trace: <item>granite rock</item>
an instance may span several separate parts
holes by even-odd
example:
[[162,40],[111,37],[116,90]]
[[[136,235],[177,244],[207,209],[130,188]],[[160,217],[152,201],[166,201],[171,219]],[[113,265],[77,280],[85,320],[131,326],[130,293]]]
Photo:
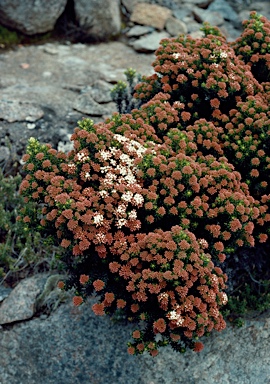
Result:
[[165,27],[168,33],[172,36],[177,36],[181,34],[186,34],[187,32],[187,28],[186,24],[182,21],[174,17],[169,17],[166,22],[166,23]]
[[220,12],[208,10],[201,9],[198,7],[194,7],[193,9],[193,13],[195,17],[196,20],[201,23],[207,22],[215,26],[220,26],[224,24],[224,19],[221,14]]
[[139,37],[143,35],[147,34],[153,31],[153,28],[148,26],[136,25],[129,29],[129,30],[126,34],[127,37]]
[[18,321],[22,321],[30,318],[34,316],[35,310],[35,301],[38,295],[40,294],[47,277],[45,276],[35,276],[30,278],[22,280],[10,293],[4,300],[0,306],[0,325],[12,323]]
[[112,85],[102,80],[98,79],[93,83],[82,90],[82,93],[87,93],[98,103],[108,103],[113,100],[112,99],[111,94]]
[[24,121],[33,122],[41,118],[44,114],[43,110],[40,107],[30,103],[17,101],[18,100],[6,99],[0,99],[0,119],[5,120],[10,123],[17,121]]
[[90,93],[82,93],[75,101],[73,108],[78,111],[84,114],[94,116],[100,116],[104,115],[108,113],[108,109],[103,105],[101,105],[94,100]]
[[154,32],[139,39],[135,41],[132,45],[135,50],[139,52],[154,52],[159,46],[160,40],[165,38],[169,38],[170,36],[167,32],[161,31],[163,32]]
[[136,4],[140,2],[147,2],[144,0],[121,0],[121,2],[127,11],[131,14],[133,11]]
[[211,11],[219,12],[225,20],[230,21],[234,26],[239,28],[241,25],[238,14],[236,12],[228,2],[224,0],[215,0],[209,5],[208,10]]
[[127,352],[127,344],[136,325],[113,322],[108,316],[97,317],[93,312],[91,308],[96,301],[95,297],[89,298],[86,303],[79,307],[73,307],[72,302],[72,293],[70,293],[64,302],[46,316],[41,313],[31,319],[11,324],[0,329],[0,382],[16,384],[90,384],[139,384],[218,384],[268,384],[270,376],[269,370],[270,358],[269,353],[270,319],[269,311],[259,316],[247,318],[243,327],[238,328],[228,324],[226,329],[220,333],[212,332],[210,336],[203,339],[204,345],[204,350],[197,354],[189,349],[185,354],[180,354],[167,347],[161,348],[158,356],[154,358],[146,354],[138,356],[130,356]]
[[66,6],[67,0],[44,0],[32,1],[28,0],[24,1],[16,0],[0,0],[0,23],[28,35],[31,35],[52,31],[58,18],[63,12]]
[[113,36],[117,35],[120,31],[121,27],[120,4],[120,0],[75,0],[74,3],[75,15],[80,27],[84,30],[86,34],[94,40],[100,41],[109,39]]
[[167,20],[172,13],[170,9],[153,4],[141,3],[137,3],[134,8],[130,18],[131,21],[138,24],[151,26],[159,30],[163,30],[165,26]]

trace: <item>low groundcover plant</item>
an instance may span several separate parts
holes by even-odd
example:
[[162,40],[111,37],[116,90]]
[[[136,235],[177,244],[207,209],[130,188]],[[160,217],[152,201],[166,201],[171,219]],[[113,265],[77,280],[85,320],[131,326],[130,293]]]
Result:
[[[128,347],[129,354],[140,354],[147,350],[154,357],[161,346],[170,345],[181,353],[188,347],[198,352],[204,348],[200,338],[213,330],[222,331],[226,325],[221,312],[228,299],[225,292],[227,285],[226,265],[234,265],[234,253],[242,248],[246,249],[268,241],[270,215],[269,210],[269,136],[268,79],[256,79],[253,62],[243,62],[248,57],[241,38],[246,40],[246,29],[235,44],[229,44],[219,30],[206,24],[203,29],[206,37],[197,40],[187,36],[161,40],[154,64],[155,74],[142,79],[135,87],[134,97],[141,101],[141,106],[126,113],[116,113],[103,123],[94,124],[89,118],[80,121],[71,138],[75,148],[67,154],[55,150],[48,144],[42,144],[31,137],[24,157],[26,176],[21,184],[20,190],[26,200],[37,204],[35,211],[23,212],[19,218],[31,228],[41,226],[42,233],[64,249],[61,259],[68,272],[68,280],[59,284],[62,289],[75,288],[74,305],[80,305],[95,293],[97,301],[92,308],[96,315],[120,315],[137,324]],[[249,42],[253,35],[260,65],[269,66],[269,44],[266,33],[257,34],[256,27],[265,32],[269,27],[269,21],[252,12],[251,17],[259,22],[249,24]],[[260,49],[259,44],[266,44],[266,48]]]

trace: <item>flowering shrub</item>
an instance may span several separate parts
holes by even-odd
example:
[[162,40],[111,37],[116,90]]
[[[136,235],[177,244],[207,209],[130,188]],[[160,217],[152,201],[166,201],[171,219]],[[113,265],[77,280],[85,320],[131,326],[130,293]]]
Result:
[[[63,289],[75,288],[74,304],[79,305],[95,292],[98,298],[92,308],[96,315],[121,314],[138,325],[128,349],[130,354],[139,354],[147,351],[155,357],[159,347],[169,344],[176,350],[183,352],[187,346],[198,352],[204,347],[198,338],[214,329],[219,331],[226,327],[221,311],[228,299],[225,293],[227,276],[220,267],[237,270],[244,258],[234,256],[242,249],[251,249],[268,240],[270,214],[268,213],[270,196],[268,184],[269,110],[267,103],[269,84],[253,77],[249,63],[244,62],[218,29],[205,24],[204,31],[206,36],[198,41],[184,36],[162,40],[154,65],[156,73],[135,86],[135,97],[142,102],[141,106],[123,114],[116,113],[103,123],[95,124],[89,119],[80,121],[71,138],[75,148],[66,155],[31,138],[24,159],[27,174],[20,189],[26,200],[35,202],[40,206],[36,212],[23,213],[21,220],[29,223],[29,227],[42,226],[44,235],[49,236],[65,250],[62,258],[69,275],[68,281],[59,284]],[[115,97],[119,95],[118,106],[130,106],[123,86],[115,88]],[[121,104],[119,89],[124,95],[124,104]],[[134,73],[129,71],[130,81],[134,78]]]
[[[178,103],[181,110],[179,114],[183,128],[199,118],[221,122],[228,120],[227,114],[236,104],[237,100],[261,91],[262,87],[253,76],[248,65],[244,65],[234,51],[226,42],[224,37],[209,34],[202,38],[196,40],[188,36],[161,40],[161,45],[156,52],[157,57],[153,64],[156,73],[146,78],[135,87],[136,91],[134,97],[146,101],[150,100],[158,91],[166,93],[170,104]],[[209,29],[205,28],[207,34]]]
[[245,29],[241,35],[232,45],[236,53],[239,57],[241,59],[250,66],[253,74],[256,79],[261,82],[270,82],[270,22],[266,18],[259,15],[253,11],[250,15],[250,19],[243,22]]

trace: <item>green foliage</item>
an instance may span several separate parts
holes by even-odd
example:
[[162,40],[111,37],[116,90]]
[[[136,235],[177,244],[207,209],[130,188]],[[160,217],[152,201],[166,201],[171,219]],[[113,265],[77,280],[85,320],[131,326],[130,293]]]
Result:
[[141,80],[140,74],[136,76],[136,72],[133,68],[128,68],[124,73],[126,77],[127,83],[123,81],[119,81],[113,88],[111,91],[111,95],[113,100],[117,104],[117,108],[119,113],[130,113],[132,109],[139,106],[138,101],[133,98],[134,90],[135,85]]
[[225,319],[229,321],[233,324],[239,327],[244,326],[245,320],[249,315],[253,316],[257,313],[258,314],[270,309],[270,279],[264,280],[260,279],[259,275],[255,277],[259,280],[250,279],[250,276],[247,276],[246,279],[241,278],[243,282],[228,296],[228,302],[226,306],[222,309],[222,313]]
[[[46,42],[53,38],[53,32],[49,32],[42,34],[38,34],[31,36],[27,36],[17,31],[14,31],[1,25],[0,26],[0,48],[7,49],[12,48],[17,45],[20,44],[38,44]],[[57,36],[54,37],[57,38]]]
[[1,25],[0,26],[0,43],[3,48],[7,48],[20,43],[21,41],[21,39],[17,32],[13,31],[10,30]]
[[50,240],[50,238],[43,238],[38,225],[35,230],[30,231],[26,222],[17,221],[17,217],[22,211],[25,213],[30,212],[35,215],[36,209],[36,203],[26,203],[23,198],[19,193],[19,188],[22,178],[19,174],[7,177],[5,177],[0,169],[0,281],[9,278],[21,271],[39,264],[43,262],[49,267],[57,267],[59,263],[56,260],[55,255],[61,253]]

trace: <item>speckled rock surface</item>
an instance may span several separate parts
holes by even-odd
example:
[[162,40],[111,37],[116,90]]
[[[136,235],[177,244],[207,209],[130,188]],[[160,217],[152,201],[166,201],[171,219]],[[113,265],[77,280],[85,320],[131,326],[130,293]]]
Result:
[[48,316],[42,316],[10,326],[4,326],[0,331],[0,384],[21,384],[127,384],[269,384],[270,380],[270,362],[269,347],[270,325],[270,312],[266,313],[257,318],[250,318],[242,328],[235,328],[230,325],[221,333],[214,332],[210,337],[205,339],[205,349],[198,354],[192,351],[188,351],[184,354],[178,354],[168,347],[161,349],[160,353],[155,359],[146,354],[136,357],[128,355],[126,344],[129,339],[133,328],[132,324],[125,325],[113,323],[108,317],[96,317],[91,309],[94,299],[78,308],[74,308],[69,300]]
[[1,73],[0,84],[1,91],[0,100],[0,159],[9,158],[10,153],[6,145],[5,137],[8,136],[14,150],[18,155],[19,160],[29,137],[33,136],[44,142],[50,142],[55,148],[59,143],[69,142],[69,138],[77,124],[77,121],[86,116],[97,122],[111,115],[116,109],[116,105],[111,101],[110,90],[117,81],[125,79],[124,72],[128,67],[132,67],[142,74],[148,75],[154,71],[151,65],[154,59],[154,53],[137,53],[134,49],[118,41],[94,45],[49,43],[37,46],[21,46],[15,49],[0,54],[0,69]]

